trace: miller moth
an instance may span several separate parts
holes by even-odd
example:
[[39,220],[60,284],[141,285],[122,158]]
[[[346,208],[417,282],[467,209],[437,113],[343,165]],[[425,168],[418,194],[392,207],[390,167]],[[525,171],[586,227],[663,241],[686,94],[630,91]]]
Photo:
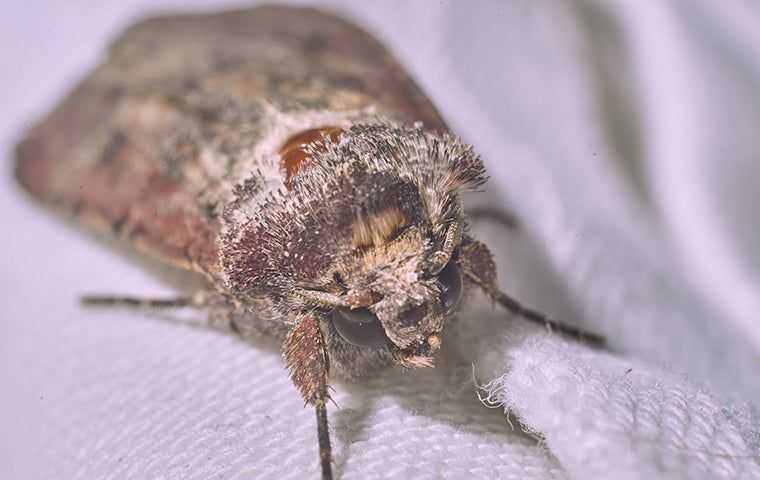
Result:
[[54,111],[29,131],[17,148],[16,178],[37,199],[78,219],[81,223],[122,239],[141,252],[204,277],[205,287],[180,298],[159,300],[124,297],[89,297],[87,303],[158,307],[189,306],[206,309],[214,321],[222,320],[241,336],[266,335],[278,338],[291,378],[306,402],[316,408],[322,478],[333,478],[326,405],[330,378],[352,380],[385,366],[430,367],[466,289],[479,288],[510,311],[568,334],[583,334],[524,307],[497,289],[495,267],[488,248],[469,235],[459,192],[480,186],[486,179],[483,164],[471,147],[449,133],[438,112],[396,61],[374,38],[348,22],[314,10],[288,7],[263,7],[215,14],[156,17],[136,23],[111,45],[107,60],[79,84]]

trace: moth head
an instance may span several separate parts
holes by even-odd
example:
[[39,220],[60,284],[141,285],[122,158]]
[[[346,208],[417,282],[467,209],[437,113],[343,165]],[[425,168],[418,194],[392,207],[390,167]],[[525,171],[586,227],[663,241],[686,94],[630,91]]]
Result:
[[326,328],[344,341],[364,349],[388,349],[398,363],[409,367],[432,366],[433,352],[440,347],[445,323],[456,312],[464,285],[456,258],[464,221],[459,192],[484,182],[484,167],[471,148],[452,136],[383,122],[352,127],[313,151],[292,180],[289,192],[273,195],[258,215],[239,226],[228,226],[222,259],[227,279],[234,292],[271,295],[275,291],[283,311],[322,311]]
[[[333,274],[337,295],[343,304],[335,306],[330,315],[332,326],[339,336],[347,342],[360,347],[389,349],[399,364],[411,367],[432,366],[432,354],[441,345],[443,329],[448,319],[456,313],[463,293],[462,276],[453,251],[444,253],[443,246],[446,234],[439,238],[427,218],[411,222],[392,201],[387,206],[368,215],[357,215],[352,226],[351,250],[336,258]],[[448,228],[456,228],[457,219]]]

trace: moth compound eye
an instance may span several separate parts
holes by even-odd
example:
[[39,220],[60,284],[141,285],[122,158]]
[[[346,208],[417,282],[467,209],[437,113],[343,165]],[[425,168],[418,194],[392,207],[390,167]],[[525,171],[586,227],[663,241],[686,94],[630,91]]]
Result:
[[339,335],[345,340],[353,345],[363,347],[378,348],[386,345],[387,338],[383,328],[378,318],[366,308],[352,309],[337,307],[332,314],[332,321],[335,328]]
[[453,261],[450,261],[439,274],[438,280],[442,287],[440,297],[441,303],[445,312],[449,313],[455,310],[461,300],[462,294],[462,281],[460,269]]
[[408,309],[402,312],[398,317],[399,323],[405,327],[415,326],[416,325],[423,320],[426,314],[427,310],[424,305],[420,305]]

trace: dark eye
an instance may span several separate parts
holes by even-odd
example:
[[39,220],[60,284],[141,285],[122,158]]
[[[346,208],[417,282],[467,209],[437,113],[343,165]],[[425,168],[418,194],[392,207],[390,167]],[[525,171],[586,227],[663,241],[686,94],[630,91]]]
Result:
[[454,261],[450,261],[439,274],[438,279],[442,287],[440,300],[445,312],[450,314],[458,305],[462,296],[462,280],[460,270]]
[[383,328],[378,318],[366,308],[351,309],[345,308],[336,308],[333,312],[332,316],[333,324],[339,335],[348,342],[356,346],[376,348],[386,345],[387,338]]

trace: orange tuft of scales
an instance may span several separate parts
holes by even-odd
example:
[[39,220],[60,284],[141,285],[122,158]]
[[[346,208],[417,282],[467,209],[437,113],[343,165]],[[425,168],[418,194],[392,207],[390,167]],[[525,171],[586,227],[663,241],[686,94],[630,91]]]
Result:
[[285,184],[290,189],[292,180],[299,170],[304,162],[307,158],[306,147],[311,144],[318,142],[323,145],[322,140],[328,138],[333,142],[337,141],[343,130],[341,128],[332,126],[327,126],[306,130],[298,133],[292,136],[284,143],[279,152],[280,153],[282,165],[285,170],[286,176]]

